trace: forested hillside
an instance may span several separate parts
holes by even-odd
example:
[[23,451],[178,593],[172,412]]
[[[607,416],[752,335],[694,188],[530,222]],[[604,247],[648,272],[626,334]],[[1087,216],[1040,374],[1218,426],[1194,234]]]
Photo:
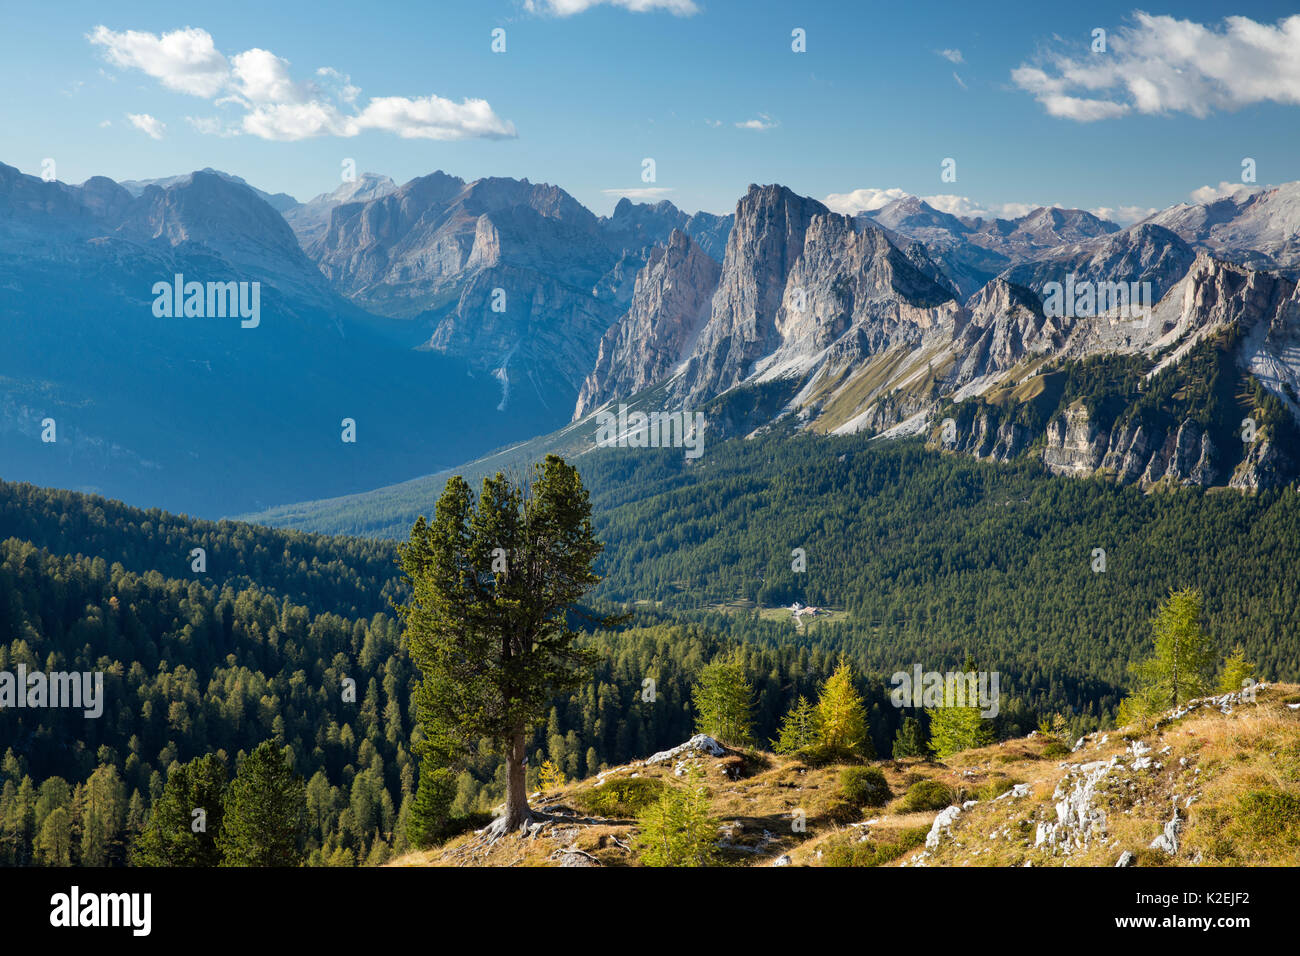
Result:
[[[773,436],[713,446],[695,463],[670,450],[608,450],[579,459],[604,549],[597,602],[639,611],[626,630],[587,636],[602,660],[584,688],[557,701],[528,742],[531,776],[549,758],[573,778],[680,743],[694,728],[690,689],[703,665],[733,641],[745,642],[744,663],[756,692],[755,737],[769,742],[796,696],[812,694],[844,650],[860,674],[873,746],[887,753],[901,713],[887,703],[887,675],[917,663],[936,671],[972,661],[1003,676],[999,733],[1026,734],[1042,716],[1061,711],[1076,734],[1108,723],[1122,695],[1129,661],[1149,652],[1151,614],[1172,588],[1196,587],[1205,595],[1205,628],[1224,653],[1240,641],[1263,679],[1295,680],[1297,610],[1290,596],[1299,571],[1300,501],[1293,489],[1248,496],[1177,489],[1150,495],[1101,480],[1050,478],[1031,462],[994,465],[926,450],[920,443],[872,443],[864,437]],[[377,862],[406,847],[404,823],[416,785],[411,697],[417,678],[390,604],[404,597],[392,542],[324,537],[136,510],[95,497],[0,483],[0,666],[105,672],[105,714],[89,720],[76,711],[0,712],[0,863],[124,862],[173,764],[218,751],[230,767],[265,739],[281,738],[307,785],[310,862]],[[482,813],[501,797],[502,766],[482,751],[457,779],[456,814]],[[844,610],[846,615],[805,627],[723,605],[745,599],[768,607],[797,600]],[[206,571],[191,570],[195,546],[206,549]],[[794,549],[804,549],[807,571],[792,571]],[[345,677],[356,681],[355,703],[342,693]]]

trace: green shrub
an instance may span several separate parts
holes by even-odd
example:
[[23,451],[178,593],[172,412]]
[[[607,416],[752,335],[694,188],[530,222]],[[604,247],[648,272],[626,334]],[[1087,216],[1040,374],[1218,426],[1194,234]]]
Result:
[[575,807],[595,816],[627,818],[635,817],[659,799],[666,785],[658,779],[645,777],[609,779],[602,785],[582,789],[572,794],[569,799]]
[[860,818],[861,812],[859,806],[841,797],[833,797],[821,812],[821,817],[825,820],[832,823],[843,824],[851,823]]
[[953,803],[955,796],[951,788],[935,780],[923,780],[912,785],[901,799],[899,807],[901,813],[944,809]]
[[1253,840],[1261,840],[1293,842],[1300,838],[1300,796],[1271,787],[1246,793],[1239,797],[1234,825],[1234,829]]
[[891,799],[892,794],[884,774],[878,767],[851,767],[841,771],[840,780],[839,796],[856,807],[881,807]]
[[880,866],[897,859],[906,852],[924,845],[929,827],[918,827],[904,831],[895,840],[884,842],[865,841],[838,844],[823,851],[823,865],[834,867],[871,867]]
[[971,794],[971,798],[982,801],[993,800],[1012,789],[1019,781],[1009,777],[994,777],[974,789]]

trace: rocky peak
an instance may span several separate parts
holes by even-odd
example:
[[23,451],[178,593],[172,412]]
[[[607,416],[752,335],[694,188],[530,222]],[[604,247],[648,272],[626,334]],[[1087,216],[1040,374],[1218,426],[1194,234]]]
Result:
[[757,359],[771,352],[781,342],[776,320],[790,270],[803,250],[804,236],[813,217],[830,212],[821,202],[798,195],[781,185],[751,186],[738,204],[725,253],[719,287],[713,298],[711,317],[692,356],[683,381],[684,391],[696,399],[718,393],[740,382]]
[[1032,291],[1002,279],[994,279],[967,301],[965,312],[965,322],[956,338],[954,350],[958,363],[955,383],[963,385],[978,377],[1010,370],[1028,355],[1046,353],[1059,347],[1063,340],[1061,320],[1045,317],[1039,299]]
[[709,315],[711,300],[721,272],[721,267],[681,230],[674,229],[666,246],[655,246],[648,261],[637,276],[630,310],[603,335],[595,367],[581,388],[574,416],[577,420],[608,400],[625,397],[668,378],[685,356]]

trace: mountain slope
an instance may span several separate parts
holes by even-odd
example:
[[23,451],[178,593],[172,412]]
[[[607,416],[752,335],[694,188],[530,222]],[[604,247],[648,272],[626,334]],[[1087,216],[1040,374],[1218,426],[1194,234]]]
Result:
[[[472,834],[393,860],[391,866],[642,866],[637,815],[668,789],[695,785],[684,775],[698,770],[717,829],[714,848],[720,865],[743,866],[1296,866],[1300,859],[1300,688],[1292,684],[1257,688],[1255,701],[1243,702],[1240,694],[1203,699],[1165,715],[1157,725],[1087,735],[1069,752],[1060,741],[1037,732],[934,762],[913,758],[869,762],[883,775],[889,791],[876,807],[856,801],[841,777],[852,764],[819,766],[761,751],[725,749],[706,737],[535,795],[534,808],[542,814],[524,837],[489,841]],[[935,800],[928,806],[918,798],[922,792]]]

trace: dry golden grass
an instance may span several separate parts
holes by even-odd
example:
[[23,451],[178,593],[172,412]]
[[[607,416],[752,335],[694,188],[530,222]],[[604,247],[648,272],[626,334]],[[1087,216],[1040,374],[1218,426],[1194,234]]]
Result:
[[[1300,865],[1300,713],[1284,706],[1300,700],[1296,685],[1273,685],[1260,691],[1257,703],[1236,706],[1230,716],[1206,707],[1156,729],[1131,727],[1090,735],[1080,752],[1045,758],[1048,739],[1037,734],[958,754],[941,763],[916,759],[875,761],[894,795],[884,807],[855,809],[840,796],[841,765],[814,767],[792,758],[758,753],[693,759],[711,793],[712,808],[721,825],[723,865],[770,865],[784,855],[795,865],[821,865],[851,857],[880,865],[977,866],[1113,866],[1124,850],[1135,853],[1137,865]],[[567,859],[608,866],[636,865],[636,820],[595,818],[582,808],[596,780],[576,781],[532,801],[535,809],[554,817],[533,839],[509,836],[490,844],[471,832],[442,846],[392,860],[391,866],[550,866]],[[1034,844],[1038,824],[1057,821],[1055,792],[1068,767],[1119,757],[1119,764],[1102,779],[1094,805],[1106,813],[1105,834],[1069,852]],[[950,789],[955,801],[979,800],[959,815],[950,833],[935,849],[913,848],[939,811],[905,811],[904,793],[917,781],[934,781]],[[671,766],[634,763],[602,773],[603,780],[649,779],[670,787],[684,785]],[[1183,826],[1177,855],[1149,847],[1170,818],[1175,799]],[[1151,768],[1133,769],[1132,740],[1150,745]],[[992,798],[1015,783],[1028,785],[1028,796]]]

